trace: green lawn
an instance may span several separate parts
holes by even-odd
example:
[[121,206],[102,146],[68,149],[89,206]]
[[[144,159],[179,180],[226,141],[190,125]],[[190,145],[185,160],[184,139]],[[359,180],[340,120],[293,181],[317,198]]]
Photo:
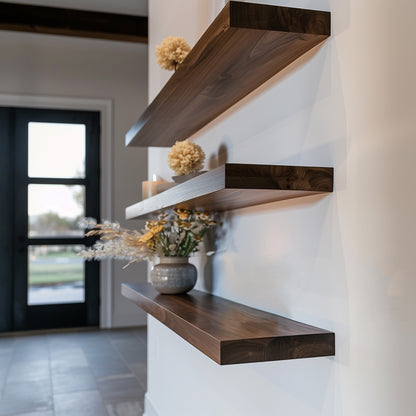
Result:
[[77,253],[71,250],[67,250],[63,251],[59,251],[59,252],[54,251],[50,251],[45,255],[37,256],[37,261],[40,261],[48,259],[65,258],[72,258],[72,259],[76,258],[80,259],[80,258]]
[[63,283],[82,281],[84,278],[84,267],[82,259],[79,262],[76,254],[69,251],[62,253],[50,253],[45,256],[39,256],[30,261],[29,270],[29,285],[51,285]]

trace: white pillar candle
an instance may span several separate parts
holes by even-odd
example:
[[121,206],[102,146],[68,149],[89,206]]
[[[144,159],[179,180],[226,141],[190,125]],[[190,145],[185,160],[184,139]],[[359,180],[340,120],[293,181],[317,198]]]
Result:
[[154,180],[150,181],[142,181],[142,199],[145,199],[153,196],[157,194],[158,193],[156,187],[160,184],[164,183],[167,181],[160,180],[156,180],[156,175],[152,175]]

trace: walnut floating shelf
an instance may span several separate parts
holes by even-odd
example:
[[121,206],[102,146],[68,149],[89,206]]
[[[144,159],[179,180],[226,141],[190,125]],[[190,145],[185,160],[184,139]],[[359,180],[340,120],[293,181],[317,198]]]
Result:
[[171,146],[177,140],[185,139],[193,134],[302,55],[325,40],[330,34],[330,12],[230,1],[202,36],[187,57],[139,119],[126,135],[126,144],[132,146]]
[[148,313],[160,321],[213,360],[219,364],[232,364],[328,356],[333,356],[335,352],[335,334],[326,330],[311,326],[276,315],[255,309],[218,297],[202,292],[194,290],[185,295],[161,295],[149,284],[122,284],[122,294]]
[[126,208],[126,219],[145,218],[164,209],[172,207],[218,211],[223,211],[252,206],[275,201],[288,199],[322,193],[333,192],[333,168],[325,167],[279,166],[274,165],[234,164],[230,163],[209,171],[150,198]]

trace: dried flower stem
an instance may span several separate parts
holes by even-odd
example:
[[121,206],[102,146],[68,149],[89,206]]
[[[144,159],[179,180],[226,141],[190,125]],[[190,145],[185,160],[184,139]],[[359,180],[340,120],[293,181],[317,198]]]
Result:
[[216,224],[211,215],[201,212],[190,210],[174,209],[160,215],[158,219],[147,221],[146,228],[143,232],[121,228],[118,223],[106,222],[102,224],[94,224],[92,230],[87,232],[85,236],[100,236],[99,240],[91,247],[83,251],[79,254],[87,259],[99,260],[103,258],[112,258],[128,260],[126,267],[132,263],[146,259],[152,259],[156,256],[174,256],[187,257],[198,250],[198,246],[206,232],[208,228]]

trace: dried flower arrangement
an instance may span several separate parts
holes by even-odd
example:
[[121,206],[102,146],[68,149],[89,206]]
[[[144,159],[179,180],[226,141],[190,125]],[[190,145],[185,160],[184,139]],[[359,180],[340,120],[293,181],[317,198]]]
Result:
[[169,36],[162,41],[160,45],[156,46],[156,50],[155,52],[158,64],[163,68],[167,70],[176,70],[177,68],[183,61],[188,54],[191,48],[190,47],[183,37],[177,37]]
[[202,169],[205,158],[205,154],[200,146],[196,144],[189,142],[187,139],[183,141],[177,141],[170,151],[168,155],[168,159],[169,167],[174,171],[176,175],[184,175],[200,171]]
[[208,228],[216,224],[211,214],[192,210],[172,209],[159,215],[158,220],[150,220],[146,222],[146,229],[142,232],[121,228],[118,223],[105,222],[98,225],[94,219],[88,218],[79,223],[81,227],[90,229],[85,236],[101,236],[92,247],[86,249],[79,253],[83,257],[90,260],[94,259],[99,260],[106,258],[114,258],[130,261],[124,268],[132,263],[147,259],[153,260],[155,256],[164,257],[187,257],[191,254],[198,251],[198,247]]

